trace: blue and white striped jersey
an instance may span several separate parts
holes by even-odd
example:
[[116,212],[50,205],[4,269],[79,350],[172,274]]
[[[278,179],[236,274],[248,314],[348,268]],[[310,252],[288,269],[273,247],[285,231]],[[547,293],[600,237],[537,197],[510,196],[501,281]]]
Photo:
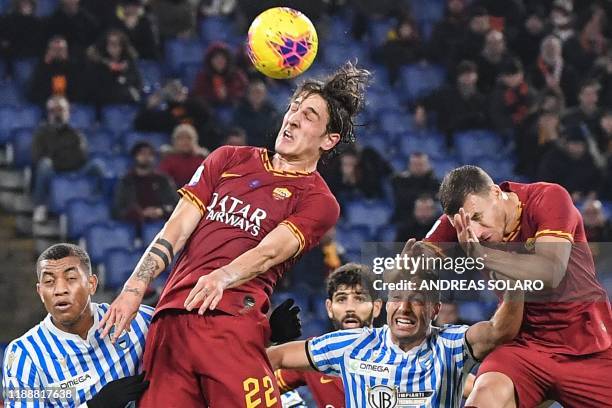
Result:
[[443,327],[432,327],[431,332],[422,344],[407,352],[402,351],[391,339],[390,328],[386,326],[379,328],[365,328],[332,332],[310,340],[308,344],[308,352],[311,362],[319,371],[329,374],[341,376],[343,381],[347,408],[396,408],[439,407],[452,408],[460,406],[464,383],[467,375],[476,363],[465,341],[465,336],[468,326],[447,325]]
[[10,343],[5,352],[3,366],[3,389],[8,390],[24,390],[59,389],[71,388],[76,391],[76,400],[5,400],[5,406],[18,408],[25,407],[77,407],[93,396],[108,382],[138,373],[145,343],[145,339],[153,314],[153,308],[142,305],[131,324],[131,331],[123,334],[113,346],[108,335],[105,339],[100,337],[99,323],[110,305],[90,303],[95,320],[86,340],[77,335],[61,331],[52,323],[50,315],[24,335]]
[[302,398],[299,393],[295,390],[291,390],[281,394],[281,404],[282,408],[307,408],[307,406]]

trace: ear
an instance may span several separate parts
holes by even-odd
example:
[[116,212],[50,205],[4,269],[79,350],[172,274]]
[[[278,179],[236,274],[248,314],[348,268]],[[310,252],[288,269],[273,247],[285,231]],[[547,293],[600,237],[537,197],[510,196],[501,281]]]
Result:
[[321,150],[328,151],[334,148],[339,142],[341,138],[340,134],[338,133],[329,133],[325,134],[322,142],[320,146]]
[[88,276],[88,281],[89,291],[90,295],[94,295],[97,289],[98,283],[98,279],[96,275],[92,274],[93,275]]
[[44,299],[40,289],[40,283],[36,283],[36,290],[42,303],[44,304]]
[[379,316],[382,308],[382,300],[380,299],[376,299],[373,303],[373,317],[376,318]]
[[325,304],[329,320],[333,318],[332,307],[332,303],[330,299],[326,299]]
[[441,309],[441,302],[438,302],[433,305],[433,313],[431,321],[433,323],[437,317]]
[[490,191],[492,195],[496,198],[498,198],[504,193],[501,189],[497,184],[493,184],[490,188]]

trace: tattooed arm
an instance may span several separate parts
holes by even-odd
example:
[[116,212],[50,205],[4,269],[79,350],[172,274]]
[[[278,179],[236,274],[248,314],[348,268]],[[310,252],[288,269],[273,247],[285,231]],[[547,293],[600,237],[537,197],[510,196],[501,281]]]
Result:
[[102,336],[106,336],[110,331],[113,325],[117,326],[113,336],[113,342],[121,334],[123,330],[129,328],[131,321],[137,312],[145,292],[150,283],[172,262],[175,253],[179,252],[198,224],[202,216],[198,208],[188,201],[182,198],[164,227],[153,240],[145,251],[130,277],[126,282],[121,293],[108,310],[100,324],[102,329]]

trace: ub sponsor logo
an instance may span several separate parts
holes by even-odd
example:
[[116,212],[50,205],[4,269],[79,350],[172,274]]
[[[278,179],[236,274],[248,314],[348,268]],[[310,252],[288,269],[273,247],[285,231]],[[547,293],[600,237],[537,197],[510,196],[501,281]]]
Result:
[[393,408],[397,406],[397,392],[395,387],[391,387],[384,385],[379,385],[372,387],[368,387],[367,396],[368,394],[368,408]]
[[260,208],[253,207],[244,201],[228,195],[219,198],[219,193],[213,193],[211,202],[207,209],[206,220],[221,222],[243,230],[254,236],[258,236],[261,230],[261,222],[266,219],[267,215],[266,211]]

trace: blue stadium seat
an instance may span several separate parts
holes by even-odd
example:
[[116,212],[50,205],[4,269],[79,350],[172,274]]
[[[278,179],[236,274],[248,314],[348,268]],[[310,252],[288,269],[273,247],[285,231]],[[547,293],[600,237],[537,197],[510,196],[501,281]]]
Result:
[[55,10],[58,4],[58,0],[38,0],[36,8],[36,15],[39,17],[46,17],[51,15]]
[[199,62],[194,63],[185,63],[181,64],[179,71],[179,76],[182,83],[186,86],[190,87],[190,88],[194,86],[197,75],[203,65]]
[[[0,60],[0,80],[4,79],[4,78],[7,74],[7,67],[5,62],[3,61],[5,60]],[[0,6],[1,8],[1,4]]]
[[105,277],[104,286],[108,289],[117,289],[121,287],[130,276],[142,255],[142,250],[133,250],[122,248],[112,248],[104,252],[104,262]]
[[411,0],[410,5],[411,13],[415,20],[420,21],[436,22],[443,18],[446,4],[446,0]]
[[137,107],[132,105],[110,105],[102,108],[102,122],[103,126],[117,134],[131,130],[133,126],[133,122],[137,112]]
[[200,42],[196,40],[171,39],[166,42],[165,48],[167,65],[173,73],[178,73],[182,64],[189,63],[201,63],[205,52],[205,46]]
[[228,43],[233,43],[235,35],[234,31],[233,20],[224,16],[208,16],[201,21],[199,29],[201,39],[206,43],[211,43],[217,41]]
[[325,318],[317,318],[315,319],[310,319],[304,322],[302,326],[302,334],[301,338],[306,339],[324,334],[329,331],[329,321]]
[[345,216],[349,225],[363,225],[369,227],[371,235],[376,229],[388,223],[391,217],[393,210],[391,204],[381,200],[357,200],[346,203],[345,210]]
[[0,79],[0,106],[14,105],[18,105],[24,101],[24,96],[21,87],[15,82],[17,81],[3,80]]
[[370,241],[372,237],[369,227],[362,225],[351,226],[350,224],[345,226],[338,226],[336,230],[336,240],[348,251],[361,251],[361,245],[365,242]]
[[378,114],[386,111],[403,114],[405,116],[411,116],[400,108],[401,103],[394,93],[390,93],[389,91],[371,89],[367,92],[366,99],[366,109]]
[[37,62],[37,60],[33,58],[28,58],[24,59],[19,59],[14,62],[14,66],[13,70],[15,79],[20,86],[26,87],[29,82],[30,78],[35,67]]
[[93,224],[110,220],[110,210],[108,205],[104,201],[100,201],[89,199],[74,199],[67,203],[65,212],[67,219],[67,236],[71,239],[77,239],[82,236],[87,229]]
[[162,84],[163,74],[163,68],[160,63],[155,61],[145,60],[139,60],[137,64],[140,71],[143,83],[143,89],[145,93],[150,93],[160,88]]
[[117,222],[105,222],[91,225],[86,231],[84,236],[87,244],[87,249],[93,263],[96,264],[102,263],[105,257],[105,252],[111,249],[119,248],[128,250],[133,248],[135,237],[135,229],[133,225]]
[[483,306],[482,302],[474,301],[468,301],[464,302],[458,302],[459,315],[461,319],[471,323],[476,322],[488,320],[490,317],[487,312]]
[[442,86],[445,80],[445,71],[443,67],[435,65],[425,64],[412,64],[401,69],[401,87],[404,93],[405,101],[412,102],[419,98],[427,95],[436,89]]
[[368,51],[364,45],[357,42],[353,42],[345,44],[336,42],[334,43],[325,44],[323,51],[323,57],[326,63],[331,66],[339,66],[350,60],[354,62],[356,59],[359,64],[363,64],[369,60],[369,56]]
[[154,239],[158,232],[162,229],[164,225],[163,221],[159,222],[147,222],[142,226],[141,237],[144,245],[148,245]]
[[425,153],[431,157],[429,158],[442,158],[447,156],[446,145],[445,139],[443,135],[437,133],[425,131],[420,133],[414,132],[404,135],[398,140],[400,148],[403,154],[407,156],[415,152],[420,152]]
[[0,144],[5,144],[10,138],[13,130],[26,127],[34,127],[38,125],[41,117],[41,111],[39,107],[32,105],[27,105],[20,107],[14,107],[10,106],[0,107]]
[[349,251],[347,250],[344,255],[344,258],[349,262],[361,263],[363,262],[362,258],[362,254],[360,250],[355,250]]
[[170,143],[170,136],[164,133],[146,132],[131,131],[123,135],[122,140],[123,148],[126,153],[129,153],[136,143],[140,142],[145,141],[151,144],[158,152],[162,145]]
[[333,41],[337,43],[349,43],[354,41],[351,34],[352,24],[350,20],[344,17],[340,16],[334,16],[331,21],[328,27],[329,27],[327,38],[328,41]]
[[447,173],[460,165],[459,162],[452,158],[441,158],[437,159],[431,160],[431,164],[435,174],[441,180]]
[[223,125],[230,126],[232,122],[234,115],[234,108],[231,106],[219,106],[214,109],[214,117]]
[[90,178],[76,175],[59,175],[54,177],[51,183],[50,190],[49,205],[51,210],[57,213],[61,213],[65,211],[66,206],[70,200],[78,198],[90,198],[95,195],[96,192],[94,180]]
[[121,177],[129,170],[131,163],[131,157],[124,155],[118,155],[107,153],[97,153],[91,155],[91,161],[97,164],[102,170],[106,179],[115,179]]
[[0,0],[0,13],[2,14],[7,13],[9,9],[11,4],[11,0]]
[[379,125],[383,131],[392,134],[403,133],[409,131],[413,128],[413,120],[412,116],[408,113],[404,111],[398,110],[390,110],[384,112],[379,115]]
[[397,20],[393,18],[383,18],[381,19],[370,19],[368,26],[368,34],[369,44],[373,47],[377,47],[382,45],[386,40],[388,36],[389,31],[393,29],[397,25]]
[[90,154],[108,154],[113,152],[115,147],[115,137],[112,132],[104,129],[99,129],[91,131],[86,131],[87,146]]
[[13,165],[18,168],[24,168],[32,165],[32,144],[34,129],[32,128],[21,128],[13,131],[11,139],[11,144],[13,151]]
[[377,229],[376,236],[376,240],[380,242],[395,242],[397,233],[397,228],[394,224],[390,224],[381,227]]
[[370,147],[374,149],[379,153],[385,155],[388,153],[389,146],[390,142],[390,138],[385,134],[365,134],[367,135],[362,135],[358,138],[359,142],[362,146],[366,146]]
[[71,104],[70,111],[70,123],[72,127],[83,129],[91,128],[95,124],[96,120],[96,112],[95,107],[91,105],[75,104]]
[[469,163],[479,158],[490,156],[493,153],[498,153],[503,147],[503,142],[501,137],[493,132],[486,130],[471,130],[467,131],[459,132],[454,135],[454,145],[460,159],[463,163]]
[[494,181],[499,182],[510,180],[514,180],[514,171],[515,163],[510,159],[496,159],[488,157],[479,159],[475,164],[480,167],[488,173]]
[[283,86],[277,86],[269,89],[268,97],[270,101],[279,111],[284,112],[287,110],[288,103],[293,91],[291,88]]
[[389,161],[393,168],[396,172],[402,172],[407,170],[409,158],[405,155],[403,153],[399,152],[399,153],[392,156],[389,160]]

